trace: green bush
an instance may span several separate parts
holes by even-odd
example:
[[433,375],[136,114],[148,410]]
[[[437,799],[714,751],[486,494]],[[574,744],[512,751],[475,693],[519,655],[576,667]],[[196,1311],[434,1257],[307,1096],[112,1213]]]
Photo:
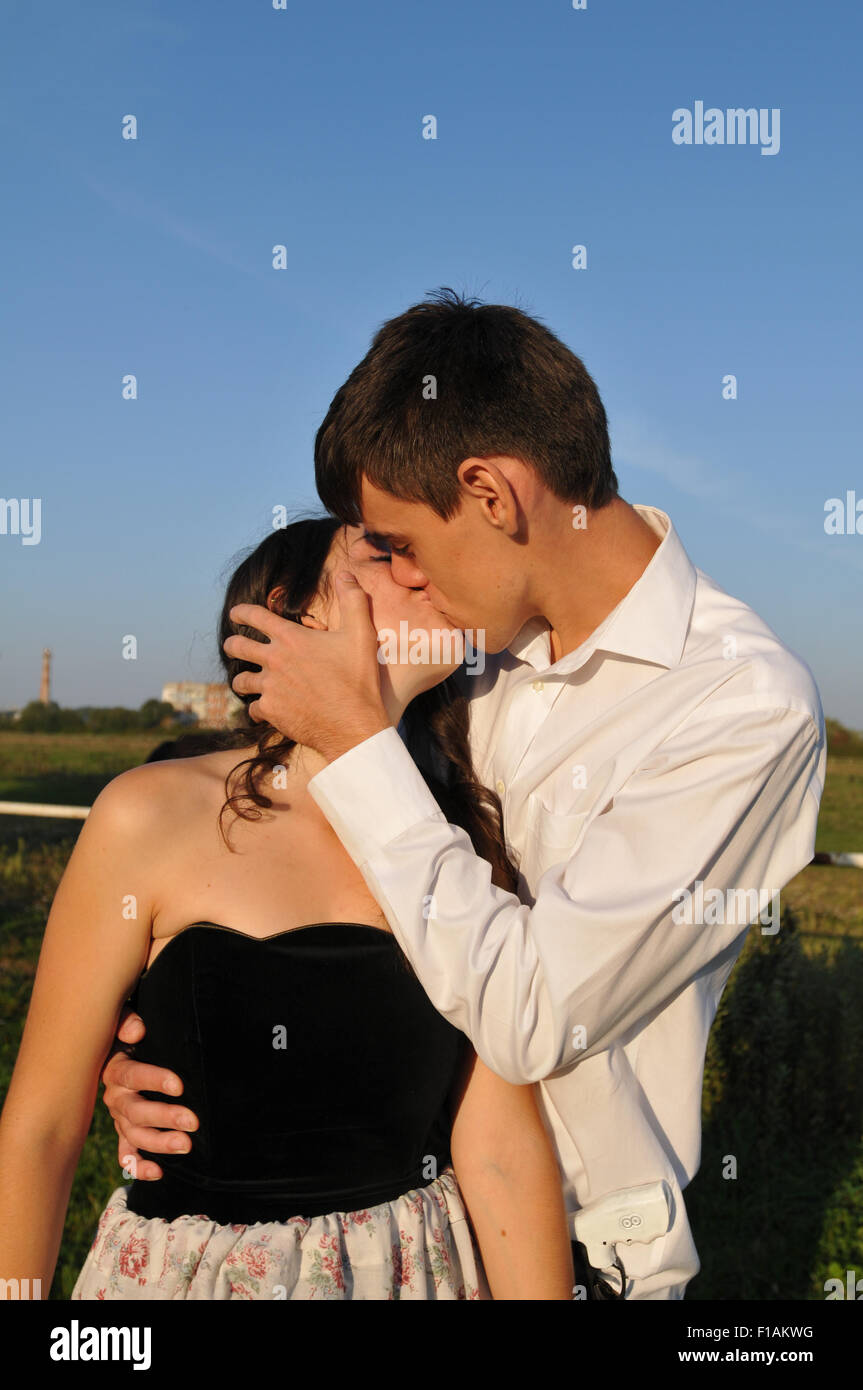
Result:
[[[855,938],[842,939],[834,949],[807,949],[792,912],[786,910],[775,938],[752,932],[723,997],[709,1041],[704,1089],[704,1125],[701,1168],[685,1196],[704,1271],[687,1288],[688,1299],[824,1298],[823,1285],[835,1260],[863,1275],[863,1190],[858,1179],[863,1160],[863,951]],[[736,1177],[726,1177],[729,1155],[736,1159]]]

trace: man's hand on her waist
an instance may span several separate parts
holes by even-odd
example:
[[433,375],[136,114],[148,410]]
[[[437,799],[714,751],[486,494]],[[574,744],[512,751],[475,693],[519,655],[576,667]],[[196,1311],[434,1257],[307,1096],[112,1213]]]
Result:
[[103,1099],[113,1119],[119,1137],[118,1158],[123,1168],[130,1168],[135,1178],[145,1180],[159,1179],[164,1175],[158,1163],[140,1158],[139,1149],[160,1153],[190,1152],[191,1146],[189,1133],[198,1129],[198,1120],[192,1111],[178,1105],[149,1100],[138,1093],[144,1091],[176,1096],[183,1094],[182,1080],[168,1069],[133,1060],[134,1045],[144,1037],[145,1026],[139,1015],[128,1010],[123,1016],[117,1035],[118,1042],[127,1046],[127,1051],[114,1051],[104,1068],[102,1080],[105,1087]]

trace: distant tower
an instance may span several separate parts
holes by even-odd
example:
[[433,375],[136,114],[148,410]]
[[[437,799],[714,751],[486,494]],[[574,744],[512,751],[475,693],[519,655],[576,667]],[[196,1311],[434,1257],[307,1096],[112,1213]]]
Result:
[[41,703],[46,704],[50,703],[51,696],[50,691],[51,669],[51,660],[52,654],[50,649],[43,649],[42,660],[42,668],[40,690],[40,694],[39,698]]

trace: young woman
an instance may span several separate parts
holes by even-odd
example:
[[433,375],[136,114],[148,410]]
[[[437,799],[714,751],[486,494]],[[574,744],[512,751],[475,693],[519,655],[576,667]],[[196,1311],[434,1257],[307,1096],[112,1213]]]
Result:
[[[164,1177],[119,1187],[108,1200],[73,1299],[570,1299],[573,1263],[557,1161],[531,1086],[511,1086],[482,1065],[464,1035],[433,1009],[355,865],[306,790],[323,760],[270,727],[248,722],[214,752],[144,765],[116,777],[99,795],[77,841],[49,915],[23,1039],[0,1126],[0,1277],[52,1281],[74,1172],[92,1117],[100,1073],[129,993],[147,1028],[136,1055],[182,1077],[185,1102],[200,1120],[185,1152],[160,1156]],[[445,623],[422,592],[400,586],[360,528],[312,517],[273,533],[240,565],[227,588],[220,637],[237,630],[227,616],[237,602],[257,603],[318,629],[339,624],[333,572],[348,567],[369,595],[376,629],[434,632]],[[466,702],[452,684],[458,651],[450,663],[382,665],[386,705],[451,822],[462,825],[502,886],[515,887],[516,873],[505,854],[499,801],[473,778],[468,750]],[[229,681],[245,665],[223,657]]]

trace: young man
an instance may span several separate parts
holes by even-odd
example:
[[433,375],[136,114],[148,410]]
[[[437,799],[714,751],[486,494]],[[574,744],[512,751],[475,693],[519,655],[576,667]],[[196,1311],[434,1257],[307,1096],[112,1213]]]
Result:
[[[340,583],[337,632],[313,632],[258,608],[234,609],[269,645],[233,636],[230,653],[262,667],[237,677],[238,693],[260,692],[250,711],[322,754],[322,767],[308,787],[369,884],[435,1007],[468,1035],[482,1059],[509,1082],[537,1082],[543,1112],[558,1150],[568,1211],[576,1212],[614,1194],[664,1181],[669,1213],[659,1227],[665,1234],[621,1246],[627,1299],[677,1299],[700,1267],[681,1193],[699,1167],[701,1087],[707,1037],[725,983],[749,930],[775,933],[779,890],[810,861],[826,762],[821,702],[810,671],[749,608],[694,568],[665,513],[619,497],[612,467],[605,410],[584,364],[541,323],[508,306],[483,306],[443,291],[380,328],[360,366],[340,388],[316,437],[316,486],[325,505],[347,522],[361,522],[392,564],[393,578],[425,591],[448,625],[478,634],[483,670],[464,675],[475,769],[502,800],[507,841],[520,862],[522,900],[494,886],[464,832],[448,824],[381,705],[376,636],[359,586]],[[158,1089],[157,1071],[112,1059],[104,1076],[125,1152],[166,1151],[132,1122],[175,1125],[177,1109],[144,1104],[124,1088]],[[629,1202],[623,1229],[611,1211],[603,1266],[611,1266],[615,1239],[627,1240],[647,1221]]]

